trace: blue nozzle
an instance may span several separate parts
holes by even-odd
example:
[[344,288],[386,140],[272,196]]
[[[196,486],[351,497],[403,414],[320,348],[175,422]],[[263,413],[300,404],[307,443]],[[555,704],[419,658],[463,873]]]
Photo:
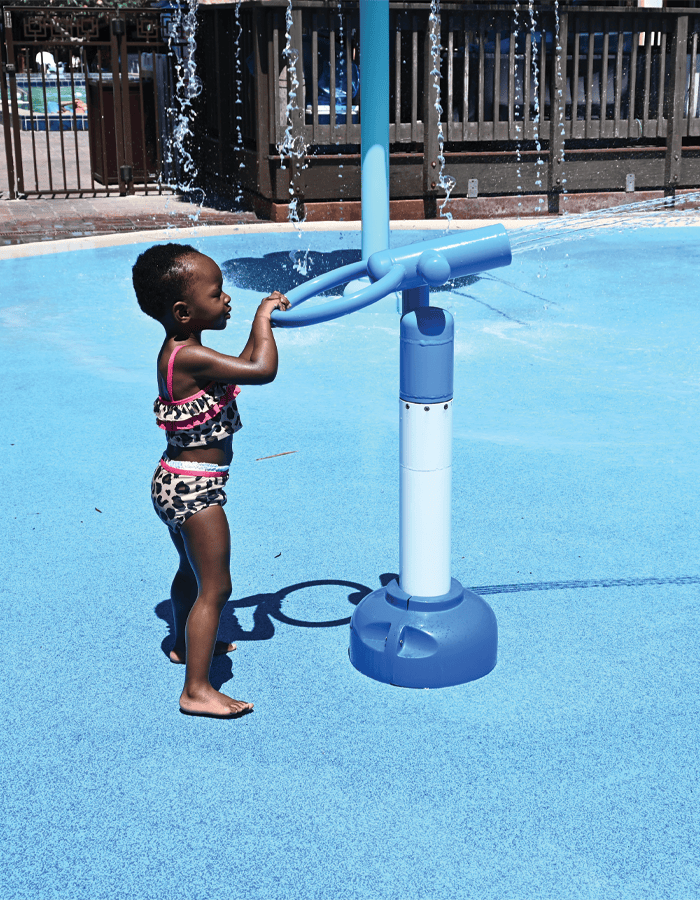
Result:
[[510,244],[505,228],[501,225],[494,225],[418,243],[394,250],[385,250],[374,253],[368,260],[367,269],[372,282],[384,277],[396,264],[403,266],[406,273],[401,285],[401,290],[416,288],[427,283],[432,286],[443,284],[451,278],[457,278],[510,264],[512,259]]

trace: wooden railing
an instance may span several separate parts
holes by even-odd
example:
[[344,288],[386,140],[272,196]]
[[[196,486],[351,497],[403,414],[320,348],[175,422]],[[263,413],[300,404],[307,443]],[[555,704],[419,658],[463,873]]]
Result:
[[[390,3],[390,140],[392,147],[392,198],[437,198],[441,192],[436,175],[440,127],[445,141],[446,171],[457,179],[456,196],[546,194],[556,210],[558,193],[566,192],[655,189],[672,190],[700,185],[700,66],[698,56],[700,13],[694,3],[658,9],[639,9],[626,2],[606,5],[538,2],[533,17],[527,3],[441,3],[439,97],[434,85],[428,2]],[[239,179],[247,193],[278,203],[287,202],[291,191],[307,202],[337,199],[339,166],[343,166],[343,199],[359,198],[360,84],[362,66],[357,3],[341,1],[336,7],[319,0],[294,0],[288,54],[284,2],[244,0],[236,21],[235,5],[201,7],[203,103],[201,143],[203,172],[210,185],[232,189]],[[233,74],[232,48],[237,21],[242,30],[238,85]],[[239,137],[231,111],[240,97],[244,110]]]

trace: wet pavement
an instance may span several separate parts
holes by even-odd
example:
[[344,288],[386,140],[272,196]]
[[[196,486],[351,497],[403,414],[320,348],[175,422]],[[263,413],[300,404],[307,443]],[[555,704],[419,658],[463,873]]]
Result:
[[[201,224],[231,225],[258,221],[253,212],[233,212],[208,205],[201,207],[172,193],[159,193],[156,185],[145,194],[142,185],[135,196],[119,196],[116,186],[111,184],[111,195],[99,195],[94,192],[103,189],[91,168],[87,132],[65,133],[21,132],[22,170],[15,173],[22,199],[10,199],[9,185],[15,180],[8,177],[6,153],[0,152],[0,246],[24,244],[98,235],[128,233]],[[76,191],[82,187],[83,192],[66,196],[66,189]]]
[[11,200],[0,199],[0,246],[4,246],[95,235],[156,230],[172,227],[188,227],[194,224],[211,225],[232,225],[259,221],[253,212],[236,212],[216,209],[191,203],[175,195],[157,194],[101,197]]

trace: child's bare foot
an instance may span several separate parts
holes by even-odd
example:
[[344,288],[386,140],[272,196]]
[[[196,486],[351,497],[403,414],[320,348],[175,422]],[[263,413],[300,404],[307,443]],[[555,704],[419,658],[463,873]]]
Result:
[[[182,664],[186,664],[186,650],[184,645],[180,646],[176,645],[170,652],[169,657],[172,663]],[[214,656],[227,654],[236,650],[238,645],[222,641],[216,641],[214,652]]]
[[253,704],[233,699],[217,691],[212,686],[208,686],[195,692],[188,692],[184,690],[180,698],[180,711],[188,715],[219,718],[237,718],[253,711]]

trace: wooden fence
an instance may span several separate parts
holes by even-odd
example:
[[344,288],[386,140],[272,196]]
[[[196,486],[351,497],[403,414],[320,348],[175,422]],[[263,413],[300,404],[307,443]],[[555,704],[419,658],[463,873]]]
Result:
[[[556,211],[561,193],[679,189],[700,186],[700,68],[698,57],[700,14],[694,3],[658,9],[639,9],[628,4],[521,3],[443,3],[438,24],[432,26],[427,2],[390,3],[390,92],[391,198],[416,199],[433,206],[444,194],[439,185],[440,131],[444,142],[445,172],[457,180],[453,195],[466,197],[539,195]],[[359,199],[360,90],[362,66],[357,2],[294,0],[289,29],[284,2],[246,0],[240,5],[200,6],[199,70],[204,85],[198,142],[202,180],[216,190],[240,191],[267,204],[285,204],[292,195],[307,203]]]

